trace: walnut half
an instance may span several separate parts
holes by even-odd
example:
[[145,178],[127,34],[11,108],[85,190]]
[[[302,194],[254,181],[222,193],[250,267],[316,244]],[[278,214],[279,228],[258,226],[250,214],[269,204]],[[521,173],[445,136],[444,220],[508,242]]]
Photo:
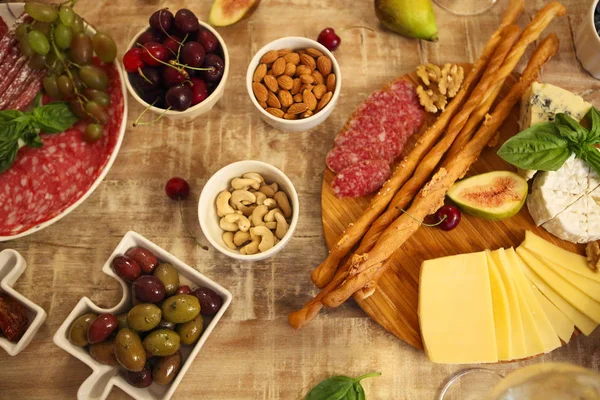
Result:
[[427,112],[435,113],[440,110],[444,110],[447,104],[447,98],[443,95],[433,89],[424,89],[423,86],[419,85],[416,91],[419,98],[420,104],[424,107]]
[[600,240],[595,242],[591,242],[587,244],[586,249],[587,260],[589,266],[592,271],[597,272],[600,268]]
[[445,64],[443,69],[434,64],[428,63],[417,67],[416,73],[424,85],[417,88],[417,93],[419,97],[420,103],[428,112],[435,113],[440,110],[444,110],[448,102],[448,100],[456,96],[464,80],[464,69],[456,64]]
[[445,64],[441,72],[441,78],[439,81],[438,85],[440,93],[447,96],[449,98],[455,97],[459,90],[464,80],[464,70],[462,67],[455,64]]

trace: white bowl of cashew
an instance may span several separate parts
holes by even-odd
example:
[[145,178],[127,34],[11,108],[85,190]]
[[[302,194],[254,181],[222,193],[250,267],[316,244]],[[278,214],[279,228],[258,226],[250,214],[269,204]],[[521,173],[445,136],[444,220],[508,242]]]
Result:
[[[299,204],[297,192],[289,178],[281,171],[268,163],[252,160],[244,160],[227,165],[215,173],[207,182],[204,187],[199,200],[198,211],[200,226],[205,236],[212,246],[222,253],[232,258],[244,261],[259,261],[271,257],[283,249],[292,237],[297,225],[299,213]],[[277,184],[277,190],[285,193],[289,204],[285,205],[285,199],[280,193],[276,198],[283,201],[268,207],[277,220],[271,223],[272,237],[263,226],[255,224],[256,219],[264,221],[270,219],[265,215],[258,216],[253,213],[245,219],[241,217],[237,221],[230,206],[240,202],[239,197],[221,198],[217,207],[217,201],[221,193],[225,191],[232,191],[232,181],[236,178],[242,178],[244,174],[259,174],[266,181],[259,186]],[[236,249],[229,247],[226,243],[226,239],[232,246],[231,237],[224,236],[226,230],[222,229],[221,222],[225,215],[230,215],[231,223],[239,225],[236,230],[230,230],[235,234],[239,230],[248,232],[252,231],[254,238],[252,242],[240,246]],[[263,249],[253,254],[245,254],[245,247],[253,244],[259,246]],[[276,209],[283,209],[289,216],[285,222],[281,220],[282,214],[277,215]],[[243,195],[242,191],[255,192],[256,187],[245,189],[241,188],[238,194]],[[274,232],[283,227],[284,231]],[[248,221],[252,221],[250,229]]]

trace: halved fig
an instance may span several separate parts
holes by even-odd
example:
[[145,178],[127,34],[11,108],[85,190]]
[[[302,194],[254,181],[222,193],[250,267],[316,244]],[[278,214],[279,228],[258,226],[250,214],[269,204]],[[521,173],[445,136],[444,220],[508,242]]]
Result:
[[258,7],[260,0],[214,0],[208,20],[211,25],[216,26],[227,26],[235,24],[241,20],[250,16],[254,10]]
[[466,213],[489,220],[500,220],[508,218],[518,213],[524,204],[528,191],[527,181],[515,173],[508,171],[495,171],[474,176],[460,181],[454,184],[448,193],[448,197],[453,201]]

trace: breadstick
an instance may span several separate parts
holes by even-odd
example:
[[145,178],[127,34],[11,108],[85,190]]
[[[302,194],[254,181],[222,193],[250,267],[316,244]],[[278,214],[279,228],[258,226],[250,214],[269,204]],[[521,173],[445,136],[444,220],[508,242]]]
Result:
[[524,6],[524,0],[512,0],[504,16],[500,26],[488,41],[481,55],[467,76],[459,92],[444,111],[440,115],[436,122],[421,136],[414,148],[402,161],[395,170],[392,176],[372,199],[370,204],[359,218],[351,224],[347,228],[331,250],[326,259],[312,272],[311,277],[317,287],[322,288],[330,282],[336,272],[339,263],[361,239],[374,221],[385,209],[393,197],[400,188],[410,177],[419,163],[430,150],[442,134],[449,122],[460,109],[464,101],[474,85],[479,81],[488,62],[501,40],[501,34],[505,27],[515,22],[522,13]]
[[[540,68],[558,51],[559,43],[558,37],[552,33],[539,45],[529,62],[520,80],[499,104],[491,115],[477,132],[473,138],[448,164],[447,168],[442,168],[436,173],[428,184],[420,191],[407,213],[402,215],[384,232],[374,248],[369,254],[360,257],[361,262],[350,267],[356,271],[356,275],[350,277],[338,288],[324,297],[322,301],[327,307],[337,307],[357,291],[366,286],[374,287],[377,283],[376,278],[380,277],[390,265],[389,258],[412,234],[418,230],[424,217],[433,213],[443,205],[446,194],[449,189],[458,179],[464,175],[508,116],[515,105],[533,82],[538,79]],[[565,15],[560,13],[560,9],[554,6],[550,8],[545,7],[542,12],[550,12],[554,15]]]

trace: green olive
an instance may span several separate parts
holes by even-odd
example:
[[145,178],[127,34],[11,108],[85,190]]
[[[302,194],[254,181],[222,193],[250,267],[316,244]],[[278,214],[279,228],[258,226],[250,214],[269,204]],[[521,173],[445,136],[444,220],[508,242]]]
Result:
[[129,328],[127,321],[127,313],[123,313],[116,316],[119,324],[118,327],[118,329],[122,329]]
[[90,345],[90,355],[97,361],[102,364],[113,366],[119,365],[115,356],[114,343],[111,339],[107,341],[101,342]]
[[127,315],[127,323],[129,328],[139,332],[143,332],[152,330],[160,323],[162,315],[160,308],[153,304],[147,303],[143,303],[137,305],[130,310]]
[[175,293],[179,286],[179,274],[176,268],[172,264],[166,263],[161,263],[155,270],[153,274],[156,277],[164,284],[167,296],[171,296]]
[[144,339],[143,343],[144,349],[154,356],[168,356],[173,354],[179,350],[180,346],[180,337],[175,331],[168,329],[159,329],[154,331],[153,331]]
[[169,356],[157,358],[159,359],[156,362],[152,371],[152,375],[155,382],[159,384],[166,385],[171,383],[179,371],[181,366],[182,357],[179,351],[174,354]]
[[126,328],[119,330],[114,341],[115,355],[120,365],[127,370],[137,372],[142,371],[146,363],[147,355],[139,335],[131,329]]
[[202,315],[199,314],[192,320],[182,324],[177,325],[176,331],[179,335],[181,339],[181,343],[188,345],[197,342],[200,337],[202,333],[204,328]]
[[73,345],[83,347],[89,344],[87,336],[88,329],[91,323],[96,319],[98,315],[91,313],[87,313],[77,318],[72,324],[69,330],[69,340]]
[[192,320],[200,313],[200,305],[197,297],[187,294],[179,294],[168,298],[163,302],[162,307],[163,316],[165,320],[178,324],[187,322]]

